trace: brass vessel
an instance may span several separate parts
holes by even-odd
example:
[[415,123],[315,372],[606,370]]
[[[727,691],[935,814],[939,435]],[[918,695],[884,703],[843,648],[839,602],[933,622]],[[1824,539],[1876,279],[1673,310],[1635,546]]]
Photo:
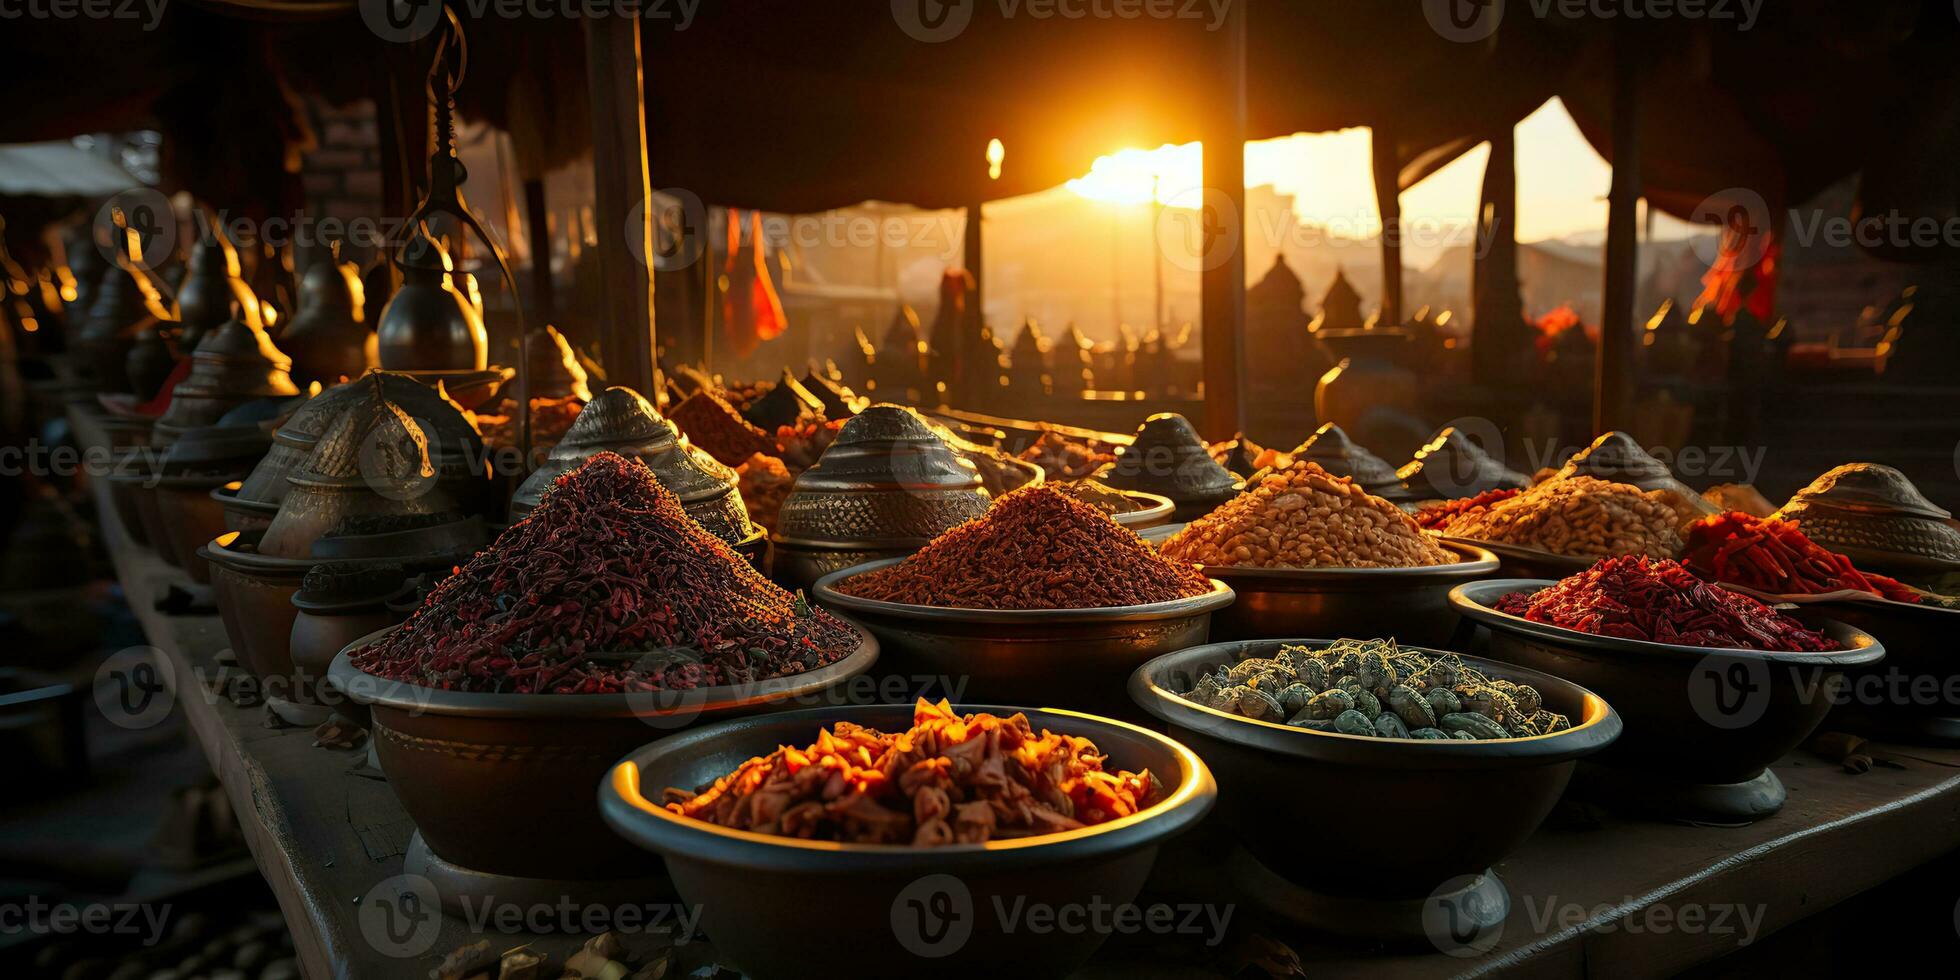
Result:
[[1797,522],[1802,532],[1820,545],[1848,556],[1859,569],[1889,574],[1912,575],[1960,570],[1960,532],[1951,513],[1928,500],[1904,474],[1892,467],[1869,463],[1850,463],[1829,470],[1800,491],[1773,516]]
[[299,309],[280,334],[279,345],[293,360],[292,376],[300,384],[315,382],[330,385],[360,377],[378,362],[374,335],[364,323],[360,284],[352,267],[326,258],[310,265],[301,278],[298,289]]
[[1415,452],[1412,460],[1397,471],[1406,491],[1416,500],[1455,499],[1472,496],[1490,490],[1528,487],[1530,481],[1526,476],[1511,470],[1487,453],[1465,434],[1454,426],[1446,426]]
[[183,351],[194,351],[208,333],[224,324],[236,309],[244,311],[243,318],[249,323],[259,324],[259,306],[253,290],[242,278],[238,258],[233,248],[207,219],[199,222],[203,230],[192,251],[176,292],[176,318],[183,331],[178,343]]
[[394,259],[404,278],[403,286],[391,297],[378,318],[378,356],[382,368],[409,371],[484,371],[488,366],[488,337],[478,309],[454,284],[450,256],[419,228]]
[[1350,478],[1370,494],[1396,501],[1412,499],[1394,467],[1354,441],[1337,424],[1329,422],[1321,425],[1314,433],[1290,453],[1295,459],[1314,462],[1333,475]]
[[1212,459],[1191,423],[1176,413],[1160,413],[1149,417],[1139,428],[1131,445],[1118,447],[1115,460],[1095,476],[1109,486],[1169,497],[1176,508],[1172,520],[1184,523],[1202,516],[1236,495],[1243,485],[1230,471]]
[[241,318],[233,318],[208,334],[193,353],[190,372],[173,390],[169,407],[157,421],[152,436],[153,446],[166,447],[189,429],[215,424],[225,413],[249,401],[270,397],[291,396],[299,393],[288,373],[291,361],[277,349],[265,331]]

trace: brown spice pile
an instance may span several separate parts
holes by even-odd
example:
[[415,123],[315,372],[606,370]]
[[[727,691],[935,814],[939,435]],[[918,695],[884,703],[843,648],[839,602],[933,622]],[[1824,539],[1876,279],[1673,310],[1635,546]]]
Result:
[[1634,486],[1575,476],[1542,482],[1509,499],[1498,501],[1484,510],[1468,512],[1449,521],[1440,529],[1444,535],[1517,545],[1574,557],[1633,555],[1663,558],[1678,556],[1684,545],[1679,533],[1683,514],[1676,508],[1674,495],[1663,490],[1643,491]]
[[987,609],[1077,609],[1140,605],[1209,593],[1210,581],[1186,561],[1160,556],[1147,543],[1097,509],[1052,486],[1034,484],[1002,495],[985,514],[950,529],[901,564],[845,579],[838,590],[861,598],[940,607]]
[[842,721],[805,748],[780,747],[766,758],[753,758],[700,793],[670,787],[664,792],[667,809],[684,816],[754,832],[816,840],[929,847],[1058,833],[1133,815],[1154,802],[1163,788],[1149,772],[1105,771],[1105,758],[1089,739],[1043,731],[1037,736],[1026,716],[957,715],[945,701],[935,705],[921,699],[915,707],[913,728],[894,735]]
[[1349,478],[1334,476],[1314,462],[1298,461],[1274,470],[1229,502],[1184,528],[1161,546],[1162,553],[1206,565],[1256,567],[1415,567],[1455,563],[1459,557],[1428,538],[1410,517],[1392,503],[1370,494]]
[[1143,509],[1145,504],[1093,478],[1055,484],[1057,488],[1109,514],[1127,514]]
[[738,492],[752,521],[772,533],[775,529],[781,506],[793,488],[794,476],[780,458],[758,452],[735,468],[738,480]]
[[760,429],[743,419],[729,403],[712,392],[702,391],[689,396],[669,411],[667,415],[695,445],[705,450],[721,464],[732,467],[739,465],[757,452],[774,454],[778,451],[772,439]]

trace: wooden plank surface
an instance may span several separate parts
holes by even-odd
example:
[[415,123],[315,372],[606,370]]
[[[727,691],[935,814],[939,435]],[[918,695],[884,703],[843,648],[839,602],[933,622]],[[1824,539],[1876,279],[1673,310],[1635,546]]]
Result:
[[[1960,750],[1880,745],[1873,752],[1905,766],[1855,775],[1803,753],[1793,753],[1775,766],[1790,794],[1783,812],[1744,828],[1698,827],[1625,818],[1567,802],[1521,850],[1496,868],[1513,895],[1513,911],[1495,945],[1484,955],[1461,958],[1430,952],[1389,951],[1341,937],[1317,936],[1263,910],[1226,878],[1216,836],[1196,835],[1166,848],[1143,902],[1202,903],[1231,913],[1228,941],[1213,949],[1194,940],[1115,936],[1084,973],[1096,977],[1212,973],[1229,966],[1253,935],[1274,938],[1299,953],[1309,976],[1594,978],[1666,976],[1736,951],[1745,940],[1745,913],[1758,941],[1960,846]],[[579,944],[576,937],[525,934],[472,935],[461,920],[446,918],[426,953],[397,960],[363,938],[358,903],[380,883],[398,874],[413,825],[384,781],[355,772],[366,753],[315,748],[310,730],[266,728],[264,708],[241,708],[205,692],[197,674],[207,675],[226,640],[217,617],[157,614],[152,600],[183,576],[127,541],[104,497],[97,502],[125,590],[153,644],[167,652],[178,672],[179,704],[227,790],[260,869],[281,902],[308,977],[421,977],[451,949],[485,937],[499,950],[529,943],[559,961]],[[100,440],[100,429],[77,412],[76,431],[87,441]],[[1703,926],[1683,927],[1677,919],[1708,916]],[[1395,846],[1385,842],[1342,842],[1342,846]],[[1723,915],[1725,930],[1709,928]]]

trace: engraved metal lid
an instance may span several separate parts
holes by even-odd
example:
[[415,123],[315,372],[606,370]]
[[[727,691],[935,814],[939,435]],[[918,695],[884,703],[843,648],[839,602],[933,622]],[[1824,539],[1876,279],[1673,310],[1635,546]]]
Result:
[[807,413],[822,413],[823,403],[785,368],[779,379],[772,388],[745,408],[742,413],[744,419],[768,432],[772,432],[780,426],[793,425]]
[[264,329],[235,317],[207,334],[192,354],[190,371],[173,389],[170,404],[157,424],[176,433],[195,427],[213,424],[228,410],[247,401],[264,397],[297,395],[299,390],[288,375],[290,360],[274,346]]
[[[288,477],[289,489],[260,542],[261,553],[290,558],[307,558],[315,542],[350,519],[440,513],[453,509],[453,498],[443,487],[442,472],[429,453],[429,440],[421,426],[399,405],[384,396],[361,399],[338,416],[297,471]],[[380,390],[380,380],[357,382]]]
[[238,489],[237,499],[278,504],[288,491],[287,478],[298,470],[329,427],[353,406],[385,400],[402,409],[423,431],[438,469],[446,475],[475,475],[474,465],[484,457],[481,436],[459,407],[447,398],[440,386],[425,385],[404,373],[372,370],[358,379],[328,388],[308,399],[273,433],[273,446]]
[[1396,473],[1409,493],[1416,499],[1457,499],[1500,488],[1525,488],[1530,482],[1526,476],[1509,469],[1488,454],[1465,434],[1454,426],[1446,426],[1415,452],[1411,461],[1400,468]]
[[1295,459],[1313,462],[1333,475],[1350,478],[1371,494],[1392,500],[1408,499],[1410,495],[1394,468],[1384,460],[1354,442],[1337,424],[1330,422],[1324,424],[1290,453]]
[[663,486],[676,495],[689,515],[712,535],[732,544],[743,542],[757,533],[736,490],[737,476],[707,453],[682,439],[673,423],[660,415],[651,403],[635,390],[615,385],[601,392],[588,402],[540,467],[522,483],[511,499],[511,515],[518,519],[535,507],[547,489],[561,476],[579,468],[589,458],[604,451],[643,461]]
[[1960,528],[1956,528],[1949,512],[1932,503],[1898,469],[1873,463],[1849,463],[1830,470],[1801,490],[1773,516],[1797,522],[1803,533],[1819,544],[1848,556],[1863,569],[1909,571],[1960,566]]
[[1645,491],[1663,490],[1673,493],[1703,514],[1719,513],[1720,509],[1675,477],[1664,463],[1650,454],[1628,433],[1616,430],[1601,435],[1589,446],[1575,454],[1557,471],[1556,478],[1568,478],[1581,475],[1634,486]]
[[778,515],[776,541],[796,546],[838,549],[853,546],[918,547],[947,529],[984,512],[991,500],[975,464],[956,453],[915,411],[897,405],[881,404],[869,407],[842,426],[835,440],[812,467],[799,474]]
[[1139,428],[1131,445],[1118,447],[1115,460],[1096,476],[1110,486],[1161,495],[1180,503],[1222,501],[1236,495],[1238,480],[1229,470],[1212,459],[1191,423],[1180,414],[1160,413],[1149,417]]

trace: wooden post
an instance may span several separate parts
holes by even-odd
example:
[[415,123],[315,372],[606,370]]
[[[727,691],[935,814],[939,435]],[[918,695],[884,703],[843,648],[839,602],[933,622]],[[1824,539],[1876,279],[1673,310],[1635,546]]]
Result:
[[1637,255],[1637,205],[1640,195],[1639,90],[1637,41],[1626,32],[1616,32],[1612,124],[1612,171],[1605,255],[1605,278],[1602,294],[1601,335],[1598,349],[1593,426],[1595,434],[1630,426],[1635,390]]
[[552,246],[550,233],[544,180],[540,177],[523,179],[522,185],[531,263],[532,289],[537,323],[541,326],[555,323],[555,302],[553,278],[551,268]]
[[1232,4],[1218,38],[1213,114],[1203,138],[1202,168],[1204,249],[1201,254],[1201,325],[1205,412],[1201,432],[1212,441],[1228,439],[1243,428],[1245,373],[1242,355],[1245,326],[1245,268],[1244,233],[1250,218],[1245,212],[1244,148],[1246,121],[1246,4]]
[[1472,378],[1476,384],[1496,388],[1516,384],[1515,372],[1528,341],[1518,278],[1516,227],[1517,207],[1514,128],[1507,125],[1492,135],[1482,186],[1472,270]]
[[1385,124],[1376,124],[1371,129],[1372,169],[1381,222],[1382,284],[1383,289],[1377,325],[1384,327],[1396,327],[1402,325],[1403,293],[1403,276],[1401,242],[1401,213],[1399,201],[1399,181],[1400,161],[1394,137]]
[[584,20],[590,104],[595,195],[594,219],[599,231],[596,245],[602,278],[600,344],[608,380],[655,397],[653,278],[650,265],[654,256],[649,212],[651,195],[644,114],[640,24],[637,18],[613,17]]
[[963,235],[963,261],[973,284],[964,327],[953,339],[957,349],[942,353],[954,367],[948,377],[941,379],[946,385],[946,401],[950,405],[959,400],[959,406],[974,411],[990,411],[996,406],[996,391],[990,389],[968,390],[968,381],[995,375],[995,370],[983,370],[979,360],[986,351],[981,341],[986,323],[984,304],[984,201],[977,199],[965,207],[966,219]]

